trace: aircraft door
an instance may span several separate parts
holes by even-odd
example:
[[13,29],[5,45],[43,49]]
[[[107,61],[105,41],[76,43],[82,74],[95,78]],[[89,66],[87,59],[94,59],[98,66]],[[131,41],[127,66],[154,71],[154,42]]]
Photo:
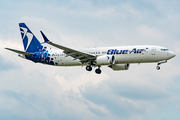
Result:
[[157,48],[153,47],[151,53],[153,55],[157,54],[156,53],[156,49]]

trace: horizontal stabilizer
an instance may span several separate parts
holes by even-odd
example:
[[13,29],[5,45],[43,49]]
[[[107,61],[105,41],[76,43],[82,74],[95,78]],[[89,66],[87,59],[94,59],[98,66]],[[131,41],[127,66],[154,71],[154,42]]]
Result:
[[9,48],[4,48],[6,49],[17,53],[29,56],[34,55],[33,53],[26,52],[13,49]]

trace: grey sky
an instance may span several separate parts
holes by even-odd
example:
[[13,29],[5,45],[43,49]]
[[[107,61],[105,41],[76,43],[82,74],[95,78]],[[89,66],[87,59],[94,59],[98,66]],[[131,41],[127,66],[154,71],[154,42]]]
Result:
[[[165,0],[161,1],[149,0],[140,0],[136,1],[132,0],[68,0],[64,1],[54,0],[50,1],[38,0],[25,1],[19,0],[16,1],[8,0],[6,1],[0,1],[0,61],[0,119],[15,119],[19,120],[30,119],[41,119],[45,120],[60,119],[66,120],[77,119],[87,120],[91,119],[100,120],[104,119],[107,120],[111,119],[116,120],[178,120],[180,116],[180,62],[180,33],[180,7],[179,9],[180,2],[177,0]],[[129,71],[114,71],[107,67],[102,67],[103,74],[97,75],[93,72],[87,72],[84,67],[56,67],[34,63],[20,58],[16,54],[4,49],[4,47],[8,47],[23,50],[23,47],[18,25],[19,22],[25,22],[27,25],[42,43],[43,40],[39,31],[42,30],[52,42],[73,48],[90,47],[147,44],[165,46],[176,53],[176,57],[161,66],[160,72],[155,69],[156,64],[131,64]]]

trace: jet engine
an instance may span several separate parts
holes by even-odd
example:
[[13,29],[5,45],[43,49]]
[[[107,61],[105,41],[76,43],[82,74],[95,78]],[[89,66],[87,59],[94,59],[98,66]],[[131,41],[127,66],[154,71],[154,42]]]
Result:
[[105,55],[101,56],[98,56],[96,59],[96,65],[111,65],[115,64],[115,57],[112,55]]
[[113,69],[114,70],[128,70],[130,65],[131,64],[114,64],[109,66],[107,66]]

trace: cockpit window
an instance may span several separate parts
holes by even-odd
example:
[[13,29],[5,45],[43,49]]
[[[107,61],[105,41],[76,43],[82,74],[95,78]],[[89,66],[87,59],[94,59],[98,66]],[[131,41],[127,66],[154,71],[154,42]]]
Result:
[[167,49],[161,49],[161,51],[170,51]]

